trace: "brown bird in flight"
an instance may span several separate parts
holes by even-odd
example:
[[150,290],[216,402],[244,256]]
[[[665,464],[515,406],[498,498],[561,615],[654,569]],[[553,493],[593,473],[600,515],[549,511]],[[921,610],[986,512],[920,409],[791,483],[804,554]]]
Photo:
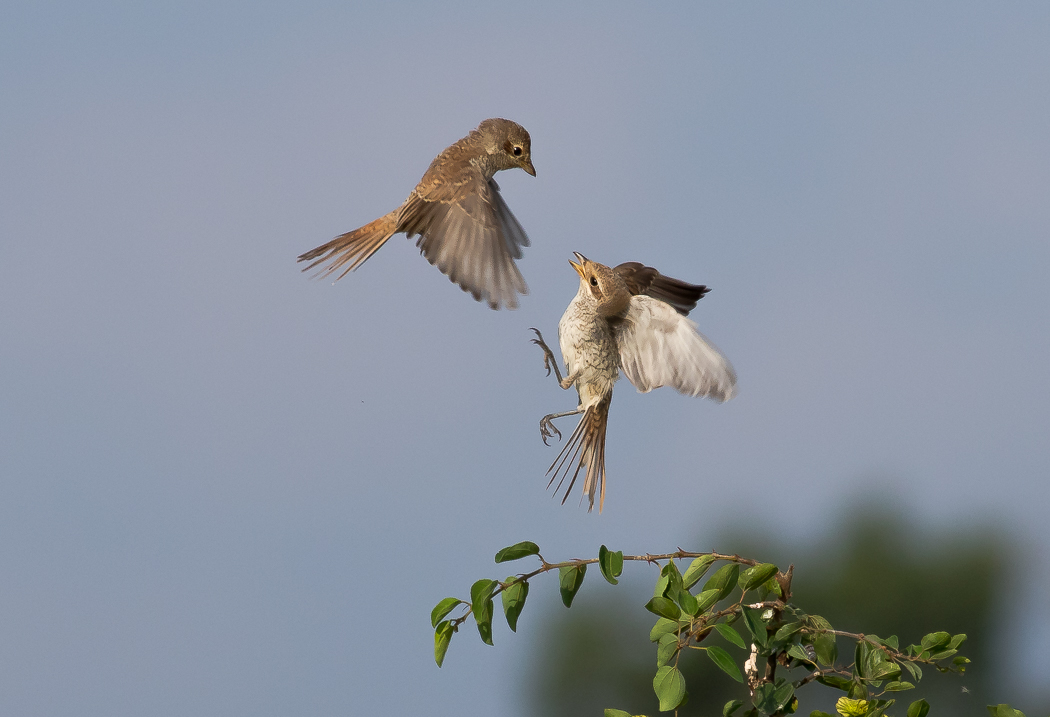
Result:
[[580,288],[559,322],[559,340],[568,376],[562,378],[556,359],[536,328],[537,339],[531,340],[543,349],[548,376],[552,367],[563,390],[575,385],[580,401],[576,410],[544,416],[539,425],[544,442],[555,435],[562,437],[552,419],[583,413],[580,422],[549,469],[550,485],[560,476],[556,494],[571,471],[572,475],[562,501],[563,505],[582,469],[586,473],[583,491],[589,499],[589,512],[600,489],[599,512],[603,508],[605,493],[605,435],[613,388],[621,370],[642,394],[666,384],[687,395],[713,398],[721,403],[734,396],[736,376],[728,360],[697,331],[697,326],[685,317],[708,290],[706,286],[694,285],[664,276],[654,269],[633,261],[611,268],[574,253],[577,262],[569,261],[580,278]]
[[416,244],[425,258],[478,301],[485,300],[492,309],[517,307],[517,294],[527,294],[527,287],[514,261],[522,257],[522,247],[529,246],[527,235],[502,198],[493,176],[497,171],[519,167],[532,176],[536,174],[531,159],[531,141],[528,132],[514,121],[494,118],[485,120],[467,136],[447,148],[436,157],[414,190],[398,209],[299,256],[298,261],[310,261],[304,272],[331,261],[318,275],[327,276],[348,264],[337,280],[364,263],[394,234],[404,232],[409,238],[418,237]]

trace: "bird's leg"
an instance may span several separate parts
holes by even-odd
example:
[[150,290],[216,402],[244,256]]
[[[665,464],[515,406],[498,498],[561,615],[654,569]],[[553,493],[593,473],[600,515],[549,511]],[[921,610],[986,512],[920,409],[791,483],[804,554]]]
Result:
[[572,387],[580,377],[582,374],[582,369],[576,371],[562,379],[559,382],[560,387],[566,390]]
[[[530,340],[544,351],[544,364],[549,376],[552,368],[561,389],[567,389],[574,385],[582,371],[577,371],[563,378],[556,359],[552,351],[544,341],[542,335],[538,329],[532,328],[538,338]],[[556,435],[560,441],[562,434],[553,423],[553,419],[580,414],[585,410],[582,406],[570,411],[561,413],[549,414],[541,419],[540,424],[541,436],[545,445],[549,445],[548,440]]]
[[[535,328],[530,329],[536,333],[537,338],[530,341],[538,346],[544,351],[544,365],[549,377],[552,367],[559,385],[563,385],[563,381],[557,361],[552,351],[545,343],[539,330]],[[562,387],[565,388],[564,384]]]
[[578,414],[584,412],[584,407],[580,406],[574,410],[562,413],[548,414],[541,419],[540,424],[541,437],[545,445],[549,445],[548,438],[552,438],[556,434],[560,441],[562,434],[553,424],[553,419]]

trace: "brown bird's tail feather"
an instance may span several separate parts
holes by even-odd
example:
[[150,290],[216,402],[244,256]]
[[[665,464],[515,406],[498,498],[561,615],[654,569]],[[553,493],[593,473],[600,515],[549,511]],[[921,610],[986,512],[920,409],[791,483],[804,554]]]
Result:
[[376,252],[397,230],[397,209],[353,231],[343,234],[324,244],[299,256],[298,261],[312,261],[302,271],[308,271],[328,261],[333,263],[318,272],[317,277],[327,277],[349,262],[351,264],[335,279],[338,280],[362,264]]
[[562,501],[564,505],[581,470],[585,470],[585,481],[583,489],[589,500],[588,512],[592,511],[596,492],[600,493],[599,504],[599,513],[603,509],[605,493],[605,472],[604,457],[607,421],[611,399],[611,394],[586,409],[578,425],[547,472],[551,477],[548,488],[554,483],[555,478],[560,477],[555,493],[561,490],[564,481],[572,470],[572,475]]

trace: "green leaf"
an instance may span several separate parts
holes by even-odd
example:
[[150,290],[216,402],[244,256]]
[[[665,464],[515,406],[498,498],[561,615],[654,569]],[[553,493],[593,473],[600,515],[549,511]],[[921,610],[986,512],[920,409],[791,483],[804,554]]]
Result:
[[835,675],[821,675],[816,678],[818,682],[827,686],[844,691],[850,690],[853,685],[852,681],[843,677]]
[[606,708],[604,711],[604,717],[632,717],[631,713],[622,710],[616,709]]
[[567,566],[560,568],[559,579],[561,596],[563,603],[567,608],[571,606],[572,601],[582,585],[586,570],[586,564],[582,564],[575,566]]
[[711,590],[706,590],[701,592],[697,599],[698,608],[698,612],[705,611],[719,600],[720,590],[713,589]]
[[954,636],[953,636],[948,645],[949,649],[957,649],[961,644],[961,643],[967,639],[967,634],[959,634]]
[[774,692],[774,696],[778,711],[790,702],[794,697],[794,685],[789,681],[784,678],[777,678]]
[[775,642],[779,642],[788,639],[802,629],[802,623],[796,621],[782,626],[778,629],[773,638]]
[[679,621],[661,617],[654,625],[650,633],[650,642],[658,642],[663,635],[677,632],[679,625]]
[[696,557],[687,569],[683,576],[683,585],[685,589],[691,589],[707,571],[715,561],[714,555],[709,554]]
[[623,566],[623,555],[622,551],[611,552],[603,543],[599,550],[599,565],[602,575],[609,583],[615,585],[619,583],[616,578],[622,574]]
[[673,601],[668,598],[662,597],[653,597],[645,606],[646,609],[659,616],[672,620],[677,620],[681,616],[681,612],[679,608]]
[[844,717],[864,717],[868,711],[870,704],[868,700],[864,699],[852,699],[848,697],[840,697],[836,703],[836,710]]
[[431,615],[432,623],[432,627],[436,628],[438,623],[462,601],[453,597],[448,597],[440,601],[434,608]]
[[866,640],[860,640],[856,643],[854,663],[854,673],[859,677],[864,678],[868,678],[872,677],[872,669],[874,666],[874,659],[872,655],[872,647]]
[[498,582],[493,580],[483,579],[475,582],[471,587],[472,609],[482,641],[492,646],[491,625],[493,610],[493,601],[491,597],[494,588]]
[[435,645],[434,650],[435,660],[439,668],[441,667],[453,633],[453,629],[449,621],[442,621],[436,626],[435,635]]
[[516,623],[525,603],[529,590],[529,585],[527,581],[510,577],[506,582],[515,581],[501,593],[503,607],[506,619],[511,630],[516,632]]
[[881,662],[871,673],[871,678],[878,680],[893,680],[899,677],[901,673],[901,669],[898,664],[890,662]]
[[491,625],[493,613],[493,600],[489,598],[479,605],[474,605],[473,614],[476,621],[479,634],[483,642],[489,645],[493,645],[491,629]]
[[715,628],[723,638],[732,644],[742,648],[746,648],[744,641],[736,630],[727,624],[723,623],[716,623],[714,626]]
[[934,649],[943,647],[949,644],[951,640],[951,635],[946,632],[940,631],[938,632],[930,633],[924,636],[921,641],[921,645],[923,649],[933,651]]
[[874,707],[869,709],[869,711],[864,717],[884,717],[886,710],[894,704],[897,701],[893,699],[887,700],[878,699],[874,701]]
[[654,595],[654,597],[667,597],[673,600],[677,599],[683,585],[681,575],[672,559],[661,570],[661,578],[658,582],[658,586],[663,584],[663,591],[658,595]]
[[798,644],[793,644],[788,648],[787,653],[790,656],[801,662],[809,664],[813,662],[812,658],[808,655],[803,647]]
[[[856,658],[857,671],[860,676],[873,680],[893,680],[899,677],[901,670],[900,666],[891,661],[887,653],[881,648],[873,645],[866,640],[862,640],[857,643]],[[883,642],[876,636],[869,636],[877,642]]]
[[919,700],[912,702],[906,713],[907,717],[926,717],[930,710],[930,704],[924,699],[919,699]]
[[699,604],[696,598],[687,590],[681,589],[678,594],[678,602],[684,612],[691,616],[695,616],[700,612],[699,608]]
[[716,646],[709,646],[704,648],[709,658],[721,669],[738,682],[743,682],[743,676],[730,655],[723,649]]
[[832,633],[821,633],[813,637],[813,645],[815,649],[818,662],[826,666],[833,666],[837,658],[837,647],[835,637]]
[[897,635],[892,635],[887,638],[880,640],[881,644],[889,647],[895,650],[899,650],[899,641]]
[[1013,708],[1006,704],[1000,704],[993,706],[988,704],[987,709],[992,716],[993,717],[1025,717],[1022,712]]
[[773,698],[774,686],[772,683],[762,683],[756,687],[752,696],[753,703],[763,715],[773,714],[777,709],[774,704],[774,696]]
[[748,591],[760,585],[776,575],[778,571],[775,565],[767,563],[763,563],[744,570],[739,576],[738,583],[742,590]]
[[730,563],[717,570],[705,584],[702,592],[710,590],[718,590],[718,596],[716,600],[720,600],[728,595],[736,585],[739,573],[739,565],[735,563]]
[[743,607],[741,611],[744,623],[756,643],[760,648],[764,648],[768,642],[768,635],[765,622],[761,618],[762,611],[747,607]]
[[864,683],[857,681],[852,682],[847,696],[853,699],[862,700],[866,700],[868,697],[868,691]]
[[921,680],[922,674],[920,667],[912,662],[908,661],[903,661],[902,663],[909,672],[914,680],[918,681]]
[[666,665],[657,669],[653,682],[654,691],[659,699],[659,710],[668,711],[675,709],[681,703],[686,691],[686,685],[684,677],[676,667]]
[[665,634],[660,639],[658,644],[657,659],[657,666],[659,667],[668,663],[671,659],[679,650],[679,640],[677,636],[672,634]]
[[472,606],[490,597],[494,589],[498,582],[494,580],[482,579],[475,582],[472,586],[470,591],[471,597],[471,602]]
[[815,615],[808,616],[809,623],[817,630],[828,631],[833,629],[830,623],[823,617]]
[[539,547],[534,543],[530,541],[524,541],[504,548],[498,551],[495,556],[495,563],[501,563],[516,560],[527,556],[539,554]]
[[783,678],[778,678],[775,684],[766,682],[756,688],[753,697],[753,702],[760,711],[766,714],[772,714],[777,712],[789,702],[794,697],[794,688],[792,684]]
[[491,646],[493,645],[491,626],[493,608],[492,607],[493,603],[490,599],[481,611],[475,611],[474,614],[479,634],[483,642]]
[[810,717],[836,717],[828,713],[818,710],[816,710],[810,713]]
[[914,684],[906,681],[892,681],[887,684],[884,691],[902,691],[912,689],[914,688]]
[[743,702],[739,700],[731,700],[725,704],[722,714],[723,714],[723,717],[730,717],[737,709],[743,705]]

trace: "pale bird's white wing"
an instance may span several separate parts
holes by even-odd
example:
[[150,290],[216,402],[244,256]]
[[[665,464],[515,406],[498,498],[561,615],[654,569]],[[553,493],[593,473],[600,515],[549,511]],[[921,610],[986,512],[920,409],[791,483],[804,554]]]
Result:
[[728,360],[697,331],[697,325],[664,302],[643,295],[632,297],[626,317],[616,331],[617,344],[620,356],[621,369],[638,391],[644,393],[665,385],[689,396],[705,396],[724,402],[735,395],[736,375]]

